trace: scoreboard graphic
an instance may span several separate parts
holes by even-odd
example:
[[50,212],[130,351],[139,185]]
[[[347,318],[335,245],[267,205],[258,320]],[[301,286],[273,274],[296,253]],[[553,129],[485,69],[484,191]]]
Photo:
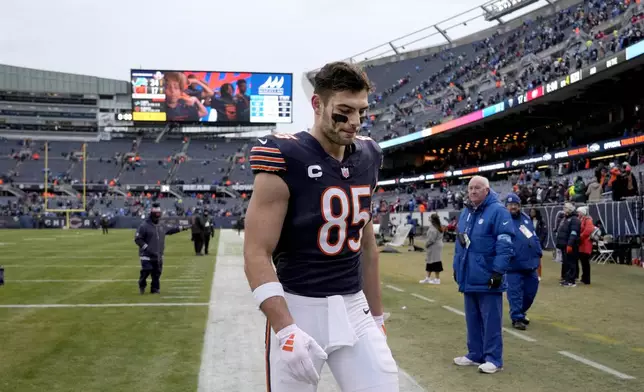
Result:
[[267,123],[291,123],[293,102],[292,95],[292,74],[280,73],[259,73],[191,71],[139,70],[131,70],[133,121],[138,122],[202,123],[236,125]]

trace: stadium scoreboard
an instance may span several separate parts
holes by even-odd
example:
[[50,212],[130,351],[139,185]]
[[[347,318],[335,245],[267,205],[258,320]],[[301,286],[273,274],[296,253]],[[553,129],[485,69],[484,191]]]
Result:
[[293,106],[292,91],[292,74],[194,71],[136,70],[131,70],[133,121],[138,122],[213,123],[255,124],[260,123],[291,123]]

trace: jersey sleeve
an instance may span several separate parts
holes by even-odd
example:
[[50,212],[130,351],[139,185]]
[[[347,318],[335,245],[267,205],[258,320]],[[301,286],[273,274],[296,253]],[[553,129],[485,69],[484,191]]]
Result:
[[281,176],[285,173],[287,168],[285,159],[277,143],[273,140],[269,138],[264,139],[258,139],[257,143],[250,149],[249,160],[252,172],[255,174],[262,172],[266,172],[276,174]]

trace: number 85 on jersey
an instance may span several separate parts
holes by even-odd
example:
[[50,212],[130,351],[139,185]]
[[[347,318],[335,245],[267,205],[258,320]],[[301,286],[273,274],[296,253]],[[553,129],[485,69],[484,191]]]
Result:
[[359,252],[361,248],[361,242],[364,226],[370,221],[371,191],[370,186],[350,186],[348,191],[340,187],[330,187],[325,189],[321,196],[321,208],[323,223],[318,232],[318,247],[322,253],[328,256],[335,256],[341,253],[346,246],[351,252]]

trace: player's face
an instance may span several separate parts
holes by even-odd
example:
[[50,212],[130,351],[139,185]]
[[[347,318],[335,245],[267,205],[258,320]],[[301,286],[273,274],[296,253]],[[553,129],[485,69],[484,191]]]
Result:
[[245,94],[247,90],[247,86],[246,83],[238,83],[238,86],[239,94],[243,95]]
[[165,92],[166,96],[166,101],[172,103],[174,103],[178,101],[180,97],[182,92],[181,91],[179,83],[175,81],[170,81],[166,83],[166,88]]
[[473,204],[477,206],[481,204],[484,200],[488,194],[489,190],[481,180],[477,179],[470,180],[468,187],[468,195],[470,200]]
[[348,91],[342,91],[333,94],[328,100],[327,104],[321,103],[325,106],[320,119],[321,128],[327,138],[334,143],[342,145],[349,145],[353,143],[361,125],[363,118],[366,114],[368,107],[368,92],[364,91],[356,93]]

